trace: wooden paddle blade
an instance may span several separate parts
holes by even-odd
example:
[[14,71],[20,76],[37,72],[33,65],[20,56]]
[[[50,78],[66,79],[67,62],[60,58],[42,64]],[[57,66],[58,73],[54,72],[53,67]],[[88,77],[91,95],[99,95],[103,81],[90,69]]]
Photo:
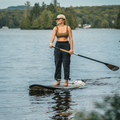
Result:
[[119,67],[109,64],[106,64],[107,67],[113,71],[117,71],[119,68]]

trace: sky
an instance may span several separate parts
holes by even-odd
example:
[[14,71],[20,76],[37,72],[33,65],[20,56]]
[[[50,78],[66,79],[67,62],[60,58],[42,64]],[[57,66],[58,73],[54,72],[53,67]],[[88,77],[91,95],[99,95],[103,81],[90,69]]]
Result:
[[[57,2],[60,3],[61,8],[62,7],[70,7],[72,5],[73,7],[78,6],[95,6],[110,5],[120,5],[120,0],[57,0]],[[45,4],[49,5],[53,0],[0,0],[0,9],[6,8],[10,6],[12,6],[25,5],[23,4],[27,2],[25,1],[29,1],[31,4],[31,6],[34,6],[35,3],[39,3],[39,5],[41,5],[43,1],[44,1]]]

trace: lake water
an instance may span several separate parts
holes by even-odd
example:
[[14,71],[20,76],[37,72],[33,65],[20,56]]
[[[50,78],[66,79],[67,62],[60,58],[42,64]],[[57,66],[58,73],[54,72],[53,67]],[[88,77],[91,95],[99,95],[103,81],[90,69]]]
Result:
[[[49,46],[52,30],[30,30],[10,29],[6,30],[4,29],[0,29],[0,120],[52,120],[63,119],[71,118],[71,116],[60,116],[59,114],[62,112],[74,111],[72,112],[87,110],[85,111],[90,111],[95,109],[93,104],[97,101],[100,102],[105,96],[112,95],[116,93],[120,94],[120,70],[116,71],[112,71],[102,64],[86,59],[73,55],[71,57],[71,69],[70,74],[71,80],[81,79],[85,81],[85,86],[74,90],[62,91],[58,91],[51,93],[42,93],[40,92],[36,93],[29,91],[29,86],[33,84],[53,85],[55,81],[54,78],[55,65],[54,67],[54,49],[50,49]],[[105,62],[115,65],[120,66],[120,30],[112,29],[77,29],[72,31],[73,32],[74,48],[74,53],[80,54],[86,56]],[[62,71],[62,78],[64,76]],[[55,45],[56,38],[54,43]],[[64,79],[61,81],[64,82]]]

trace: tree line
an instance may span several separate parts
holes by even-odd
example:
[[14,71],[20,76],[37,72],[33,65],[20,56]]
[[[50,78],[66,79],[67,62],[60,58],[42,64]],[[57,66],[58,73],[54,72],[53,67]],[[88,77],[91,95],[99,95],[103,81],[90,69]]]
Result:
[[35,3],[32,9],[31,8],[30,3],[28,0],[25,4],[25,9],[21,10],[4,10],[0,11],[0,28],[3,26],[7,26],[10,28],[32,29],[53,29],[54,26],[56,26],[56,21],[53,19],[59,14],[64,14],[66,17],[66,23],[73,29],[75,29],[80,23],[82,27],[85,24],[90,24],[92,28],[115,28],[120,29],[120,5],[116,5],[100,6],[96,6],[88,7],[90,6],[81,7],[83,6],[77,7],[71,7],[73,6],[67,7],[60,7],[60,3],[57,3],[57,0],[53,0],[53,2],[48,5],[46,5],[43,1],[40,7],[39,3]]
[[53,19],[59,14],[64,14],[66,17],[66,21],[67,25],[68,25],[73,29],[75,29],[77,26],[77,22],[75,16],[71,11],[72,10],[66,10],[68,9],[63,10],[60,6],[57,5],[59,5],[56,0],[54,2],[54,4],[52,3],[49,4],[51,5],[46,5],[43,1],[41,6],[40,7],[39,3],[35,3],[35,4],[32,10],[29,10],[29,4],[30,3],[25,4],[28,6],[28,9],[24,11],[26,12],[26,14],[22,16],[22,18],[20,24],[20,28],[23,29],[52,29],[55,25],[56,27],[56,21]]
[[22,10],[6,10],[8,11],[4,10],[6,11],[0,11],[0,28],[2,28],[2,26],[8,26],[10,28],[19,28],[20,26],[21,17],[24,13],[24,11]]
[[83,25],[84,24],[89,24],[93,27],[91,28],[117,28],[116,24],[115,26],[116,20],[117,20],[117,26],[118,24],[120,25],[120,23],[119,23],[118,22],[120,19],[119,15],[120,13],[120,5],[111,5],[107,6],[96,6],[88,7],[90,6],[82,7],[75,7],[73,8],[76,14],[77,20],[77,22]]

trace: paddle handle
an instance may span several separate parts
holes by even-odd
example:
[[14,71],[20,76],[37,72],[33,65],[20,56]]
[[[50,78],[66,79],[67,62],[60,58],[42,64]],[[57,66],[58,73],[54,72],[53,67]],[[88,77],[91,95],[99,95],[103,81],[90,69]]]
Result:
[[69,51],[65,50],[60,48],[61,51],[69,53]]

